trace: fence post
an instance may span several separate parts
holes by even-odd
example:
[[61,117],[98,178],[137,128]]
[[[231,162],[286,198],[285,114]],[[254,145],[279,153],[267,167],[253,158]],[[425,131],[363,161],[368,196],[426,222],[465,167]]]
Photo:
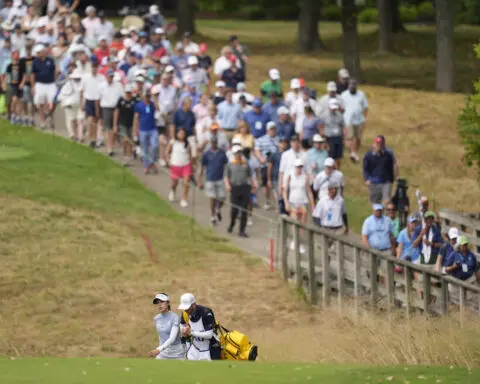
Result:
[[448,312],[448,282],[442,277],[440,280],[440,286],[441,314],[445,316]]
[[425,272],[422,273],[423,281],[423,309],[426,315],[428,313],[431,297],[431,282],[430,275]]
[[322,295],[324,305],[327,305],[329,301],[329,265],[328,244],[326,236],[327,235],[321,234],[322,257]]
[[356,247],[353,248],[354,268],[354,293],[355,313],[358,318],[359,313],[360,287],[360,260],[359,249]]
[[338,305],[341,310],[343,305],[344,287],[344,247],[341,241],[337,240],[336,241],[337,264],[337,275]]
[[377,303],[376,302],[378,286],[378,281],[377,283],[378,276],[378,272],[377,257],[375,253],[371,252],[370,254],[371,258],[370,273],[371,273],[370,277],[371,295],[371,303],[373,308],[375,308]]
[[281,217],[281,245],[280,243],[281,265],[283,274],[283,278],[286,282],[287,281],[289,276],[288,265],[288,247],[287,249],[288,232],[289,226],[287,222],[284,217]]
[[405,298],[406,314],[408,319],[411,316],[412,312],[411,299],[412,301],[412,273],[409,266],[405,266],[404,269]]
[[387,261],[387,273],[386,277],[387,277],[386,281],[387,285],[387,297],[388,305],[387,303],[388,309],[387,307],[388,312],[391,312],[395,302],[395,297],[394,278],[393,271],[394,267],[394,263],[390,261]]
[[294,240],[295,252],[294,250],[295,258],[295,263],[296,285],[297,289],[303,288],[302,287],[302,283],[303,279],[301,269],[301,263],[300,246],[299,225],[300,224],[294,224]]
[[311,304],[313,305],[317,304],[317,286],[315,268],[314,245],[314,232],[309,229],[307,233],[308,258],[308,265],[309,287],[309,293]]
[[460,284],[459,289],[460,287],[459,292],[460,298],[459,296],[460,312],[460,326],[463,328],[464,323],[465,311],[466,294],[465,289],[462,284],[461,286]]

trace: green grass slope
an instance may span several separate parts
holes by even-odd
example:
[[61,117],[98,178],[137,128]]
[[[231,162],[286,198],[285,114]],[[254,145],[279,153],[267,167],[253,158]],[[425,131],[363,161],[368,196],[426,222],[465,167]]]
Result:
[[425,367],[373,367],[334,365],[276,364],[216,362],[212,363],[171,362],[124,359],[41,359],[12,360],[0,359],[0,381],[4,384],[76,384],[80,383],[99,384],[155,383],[184,384],[190,383],[199,384],[242,384],[247,382],[251,384],[314,383],[343,384],[360,383],[364,384],[371,383],[424,383],[477,384],[480,379],[480,371],[457,368]]

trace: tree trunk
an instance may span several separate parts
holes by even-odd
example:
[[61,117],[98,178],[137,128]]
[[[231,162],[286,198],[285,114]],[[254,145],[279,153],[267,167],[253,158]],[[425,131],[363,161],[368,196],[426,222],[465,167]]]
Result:
[[320,38],[318,30],[318,25],[320,17],[320,2],[317,0],[299,0],[299,6],[300,10],[298,19],[297,36],[297,51],[301,53],[311,52],[318,48],[324,48],[324,44]]
[[186,32],[195,33],[195,0],[179,0],[177,7],[177,34],[181,35]]
[[349,72],[351,76],[360,82],[362,80],[362,76],[360,62],[359,39],[357,27],[358,21],[357,22],[358,11],[354,0],[342,0],[341,19],[343,34],[343,46],[344,66]]
[[437,92],[454,92],[455,61],[454,58],[455,53],[454,44],[454,25],[453,18],[454,0],[436,0],[436,27],[437,31],[436,38],[436,88]]
[[379,50],[382,51],[388,52],[392,50],[392,20],[391,7],[390,0],[377,0],[377,5],[379,13]]
[[395,34],[396,33],[406,31],[406,30],[402,21],[401,21],[399,9],[399,0],[391,0],[390,5],[391,21],[392,19],[391,26],[391,32]]

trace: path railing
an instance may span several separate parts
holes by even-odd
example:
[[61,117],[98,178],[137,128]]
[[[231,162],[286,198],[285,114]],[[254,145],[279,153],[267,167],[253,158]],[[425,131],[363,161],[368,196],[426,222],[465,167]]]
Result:
[[[388,311],[402,306],[408,316],[415,311],[422,311],[426,313],[446,314],[451,310],[458,311],[462,323],[467,311],[480,314],[480,287],[475,283],[468,283],[440,273],[427,266],[414,264],[393,257],[386,253],[370,249],[346,236],[334,235],[320,228],[302,224],[286,216],[280,216],[279,265],[285,280],[294,279],[297,289],[305,289],[305,295],[312,304],[318,304],[320,297],[324,305],[336,300],[340,308],[352,299],[357,310],[363,305],[367,303],[373,307],[381,307]],[[289,243],[293,237],[295,251],[290,251]],[[305,244],[306,253],[300,253],[300,243]]]

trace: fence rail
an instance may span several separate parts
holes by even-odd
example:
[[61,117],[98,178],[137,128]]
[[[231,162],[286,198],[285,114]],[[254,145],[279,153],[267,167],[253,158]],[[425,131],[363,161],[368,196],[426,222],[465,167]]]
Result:
[[[381,306],[389,312],[396,307],[403,307],[408,315],[419,310],[427,313],[446,314],[451,310],[458,308],[462,324],[467,311],[480,314],[480,287],[476,284],[468,283],[440,273],[427,266],[414,264],[366,247],[362,244],[346,236],[334,235],[320,228],[302,224],[286,216],[281,216],[279,247],[280,265],[284,280],[294,278],[297,289],[305,289],[306,295],[312,304],[317,304],[320,296],[324,305],[335,299],[340,307],[344,306],[346,297],[353,298],[356,310],[366,301],[373,307]],[[289,252],[289,238],[293,234],[294,252]],[[300,250],[301,237],[305,244],[306,251],[303,255]]]

